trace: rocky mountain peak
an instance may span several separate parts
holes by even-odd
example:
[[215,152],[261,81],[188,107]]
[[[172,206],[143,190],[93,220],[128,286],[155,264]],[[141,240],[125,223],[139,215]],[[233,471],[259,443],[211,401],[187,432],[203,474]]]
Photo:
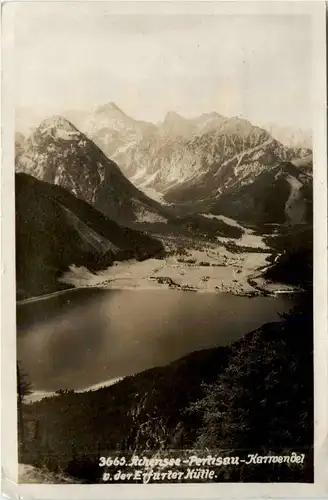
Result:
[[164,123],[179,121],[186,121],[188,120],[176,112],[174,111],[168,111],[165,116],[163,124]]
[[43,120],[37,129],[42,130],[46,130],[51,128],[55,128],[60,129],[67,131],[76,132],[77,130],[75,126],[67,119],[64,117],[60,115],[54,115]]
[[173,111],[169,111],[165,116],[164,120],[160,126],[160,131],[166,135],[181,137],[189,137],[193,135],[194,129],[194,125],[186,118]]
[[216,112],[210,112],[206,113],[203,113],[198,117],[195,119],[214,119],[212,120],[219,118],[223,118],[223,116]]
[[68,120],[64,117],[59,115],[54,115],[43,120],[32,136],[34,140],[41,140],[41,138],[51,138],[54,140],[77,140],[81,135],[77,128]]
[[72,123],[60,116],[45,119],[20,150],[16,154],[16,171],[27,173],[40,180],[65,188],[78,198],[87,202],[104,214],[124,223],[134,223],[144,222],[147,218],[165,221],[166,212],[162,217],[162,207],[136,188],[122,173],[117,164],[109,159],[94,142],[72,125]]
[[113,114],[117,115],[126,116],[126,114],[117,106],[115,102],[111,101],[99,107],[95,110],[95,114]]

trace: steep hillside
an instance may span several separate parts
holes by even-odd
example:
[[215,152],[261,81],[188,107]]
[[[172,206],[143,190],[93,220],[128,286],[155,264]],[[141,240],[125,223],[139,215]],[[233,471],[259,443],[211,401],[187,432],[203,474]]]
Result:
[[170,189],[164,198],[170,202],[184,202],[192,199],[217,198],[227,189],[236,185],[251,184],[256,176],[281,162],[288,157],[288,152],[280,144],[275,141],[264,131],[257,127],[253,127],[248,121],[237,119],[225,120],[219,129],[211,131],[201,136],[197,136],[189,143],[188,148],[198,157],[199,167],[194,170],[193,174]]
[[41,180],[61,186],[67,189],[76,196],[91,204],[98,210],[109,217],[122,223],[160,221],[164,223],[169,215],[163,207],[140,191],[125,178],[116,163],[108,159],[98,147],[67,120],[62,117],[53,117],[45,120],[25,142],[23,153],[16,160],[16,171],[30,174]]
[[62,272],[66,270],[70,264],[83,265],[90,269],[97,269],[111,265],[114,260],[122,260],[128,258],[144,259],[154,255],[160,255],[163,249],[161,243],[137,231],[120,226],[100,213],[85,202],[79,199],[63,188],[39,181],[33,177],[19,172],[16,176],[16,262],[17,296],[21,298],[37,295],[60,289],[57,279]]
[[[120,153],[115,153],[114,157],[119,162],[127,176],[141,189],[152,188],[165,194],[164,199],[170,203],[179,203],[187,200],[191,201],[210,196],[218,196],[227,187],[234,183],[236,177],[242,182],[251,182],[253,178],[266,169],[294,156],[266,132],[244,120],[236,118],[226,119],[221,116],[199,116],[198,120],[186,121],[188,126],[181,127],[181,120],[169,120],[171,133],[168,132],[168,126],[165,121],[151,137],[146,137],[141,141]],[[200,122],[202,127],[196,127]],[[179,129],[184,131],[179,133]]]
[[223,214],[240,220],[257,224],[266,223],[287,223],[293,226],[301,224],[306,224],[312,219],[312,175],[289,162],[284,162],[256,176],[251,183],[242,183],[238,179],[234,185],[226,189],[216,201],[210,198],[208,202],[211,207],[211,212],[215,214]]
[[265,239],[266,243],[273,249],[273,265],[268,268],[265,272],[265,278],[269,280],[301,286],[303,288],[311,288],[313,280],[313,224],[312,221],[308,224],[291,230],[287,227],[281,227],[279,233]]
[[310,153],[305,155],[300,155],[297,157],[293,158],[292,163],[305,173],[310,173],[312,176],[313,162],[313,155],[314,154]]
[[[67,392],[24,407],[25,445],[20,454],[21,462],[36,466],[45,465],[52,471],[60,470],[83,482],[101,482],[102,470],[98,465],[100,456],[123,455],[128,459],[133,454],[151,457],[164,456],[175,450],[187,457],[196,453],[201,456],[205,446],[207,455],[237,455],[247,460],[248,453],[289,455],[293,452],[305,454],[304,465],[277,464],[245,465],[216,468],[217,481],[287,482],[292,481],[313,482],[313,362],[311,297],[304,297],[304,301],[290,315],[279,322],[265,325],[230,346],[196,352],[165,367],[155,368],[127,378],[113,386],[85,393]],[[111,467],[109,472],[114,472],[120,467]]]
[[[173,112],[166,114],[164,122],[158,125],[156,131],[152,130],[150,134],[144,134],[142,139],[128,144],[124,149],[112,151],[113,156],[133,183],[143,190],[152,189],[163,194],[165,201],[178,207],[183,213],[208,212],[230,216],[250,223],[300,221],[306,218],[305,202],[302,193],[303,186],[311,181],[305,175],[299,180],[305,169],[295,170],[290,162],[294,161],[298,165],[311,162],[311,151],[307,149],[288,149],[272,137],[269,133],[245,120],[234,118],[227,119],[215,113],[205,115],[192,119],[187,119]],[[293,169],[292,175],[287,172]],[[310,167],[307,172],[311,176]]]

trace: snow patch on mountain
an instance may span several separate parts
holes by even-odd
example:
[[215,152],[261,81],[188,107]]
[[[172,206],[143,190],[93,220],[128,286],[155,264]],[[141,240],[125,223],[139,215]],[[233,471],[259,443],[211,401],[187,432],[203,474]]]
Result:
[[142,190],[146,195],[147,196],[157,202],[163,205],[169,205],[164,199],[162,194],[152,188],[142,187]]
[[56,136],[58,139],[67,140],[72,140],[77,139],[79,135],[77,132],[73,131],[69,131],[62,129],[57,129],[56,132]]
[[69,132],[79,132],[76,128],[70,121],[63,117],[58,115],[54,115],[54,116],[46,118],[42,121],[38,128],[39,132],[42,133],[48,133],[53,130],[56,131],[60,131],[58,130]]
[[235,220],[231,218],[221,215],[216,215],[209,213],[203,213],[199,215],[201,215],[206,218],[220,220],[231,226],[236,227],[241,229],[245,232],[246,232],[250,231]]

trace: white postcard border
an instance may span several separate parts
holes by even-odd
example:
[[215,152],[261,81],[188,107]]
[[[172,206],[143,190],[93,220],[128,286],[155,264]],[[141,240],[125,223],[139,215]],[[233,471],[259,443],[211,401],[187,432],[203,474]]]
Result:
[[[272,14],[289,13],[294,14],[301,13],[313,15],[313,64],[313,126],[314,148],[314,224],[315,344],[315,484],[281,484],[275,483],[249,484],[245,483],[134,485],[55,485],[17,484],[17,428],[16,405],[16,355],[15,292],[14,278],[15,274],[14,243],[15,239],[14,216],[14,97],[10,87],[14,76],[11,61],[14,38],[14,11],[19,2],[9,2],[2,5],[2,142],[1,196],[1,314],[2,352],[1,358],[2,422],[1,434],[2,440],[2,490],[9,498],[34,499],[108,499],[176,499],[185,498],[194,499],[274,497],[286,498],[293,497],[325,497],[328,493],[327,467],[328,461],[327,446],[328,413],[327,286],[327,144],[326,89],[326,14],[324,2],[317,0],[311,2],[278,0],[271,2],[224,1],[170,2],[159,2],[155,1],[145,2],[107,2],[110,12],[145,12],[153,11],[167,13],[199,13],[220,14],[225,13],[237,14],[268,13]],[[42,2],[45,9],[49,2]],[[82,9],[85,2],[78,2]]]

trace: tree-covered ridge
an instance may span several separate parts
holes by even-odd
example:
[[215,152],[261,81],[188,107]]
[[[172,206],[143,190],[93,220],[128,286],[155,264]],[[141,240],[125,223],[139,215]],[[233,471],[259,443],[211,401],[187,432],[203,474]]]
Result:
[[16,200],[16,265],[17,297],[22,298],[40,295],[68,287],[58,283],[59,276],[73,264],[86,267],[91,270],[102,269],[112,265],[113,261],[133,258],[143,260],[153,256],[162,256],[164,252],[163,246],[158,240],[138,231],[122,226],[105,216],[83,200],[79,199],[62,187],[46,183],[24,173],[18,173],[15,178]]

